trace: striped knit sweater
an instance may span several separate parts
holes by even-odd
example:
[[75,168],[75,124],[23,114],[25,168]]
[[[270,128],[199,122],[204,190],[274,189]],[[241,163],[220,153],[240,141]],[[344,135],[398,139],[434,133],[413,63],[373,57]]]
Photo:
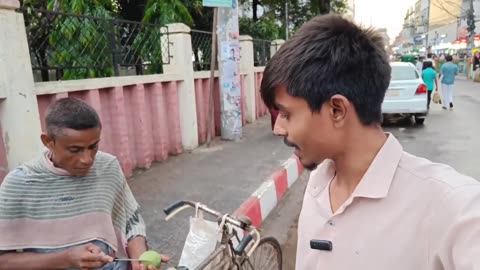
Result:
[[125,249],[127,242],[131,237],[139,235],[145,236],[145,225],[140,213],[140,209],[127,183],[117,159],[111,155],[102,152],[98,152],[93,166],[87,176],[79,177],[60,175],[49,168],[49,160],[43,155],[37,159],[10,172],[5,178],[3,183],[0,187],[0,251],[25,249],[26,248],[60,248],[95,240],[103,241],[112,247],[119,256],[126,256]]

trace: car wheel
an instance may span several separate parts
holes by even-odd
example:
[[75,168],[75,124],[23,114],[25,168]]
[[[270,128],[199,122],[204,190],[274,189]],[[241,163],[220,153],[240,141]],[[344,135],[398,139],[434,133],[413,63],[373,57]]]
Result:
[[423,118],[415,117],[415,124],[418,125],[423,125],[425,120],[425,118]]

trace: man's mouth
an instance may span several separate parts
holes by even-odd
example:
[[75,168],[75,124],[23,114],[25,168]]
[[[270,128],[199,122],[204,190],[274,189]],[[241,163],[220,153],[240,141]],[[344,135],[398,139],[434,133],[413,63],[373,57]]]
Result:
[[299,149],[299,147],[295,144],[289,141],[288,140],[285,136],[284,139],[284,141],[285,145],[289,147],[293,147],[297,149],[298,151]]
[[86,168],[77,168],[76,171],[81,172],[88,172],[90,169],[90,167]]

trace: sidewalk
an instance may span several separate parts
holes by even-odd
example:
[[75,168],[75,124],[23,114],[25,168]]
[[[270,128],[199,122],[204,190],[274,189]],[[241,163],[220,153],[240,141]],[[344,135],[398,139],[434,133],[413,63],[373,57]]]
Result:
[[[190,154],[186,153],[169,159],[165,162],[156,164],[146,171],[137,171],[129,182],[131,188],[143,210],[143,216],[147,225],[147,232],[151,248],[168,255],[176,262],[179,260],[185,239],[188,233],[189,223],[188,217],[192,212],[179,215],[167,223],[162,209],[176,200],[185,199],[201,202],[215,209],[225,213],[232,213],[236,210],[276,171],[282,167],[282,163],[292,156],[292,150],[284,145],[282,138],[276,137],[272,134],[270,124],[270,116],[266,116],[254,123],[247,125],[244,129],[244,138],[238,142],[224,142],[217,139],[210,148],[201,147]],[[275,195],[275,183],[272,191]]]

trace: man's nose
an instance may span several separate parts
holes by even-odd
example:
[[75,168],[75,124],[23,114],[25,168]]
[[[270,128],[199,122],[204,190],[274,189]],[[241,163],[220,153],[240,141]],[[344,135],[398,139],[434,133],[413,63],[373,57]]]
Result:
[[284,126],[283,127],[284,122],[282,118],[278,116],[275,122],[273,133],[277,136],[281,136],[283,137],[287,136],[287,132]]
[[85,165],[89,165],[93,162],[93,158],[90,152],[91,151],[85,151],[80,160],[81,163]]

